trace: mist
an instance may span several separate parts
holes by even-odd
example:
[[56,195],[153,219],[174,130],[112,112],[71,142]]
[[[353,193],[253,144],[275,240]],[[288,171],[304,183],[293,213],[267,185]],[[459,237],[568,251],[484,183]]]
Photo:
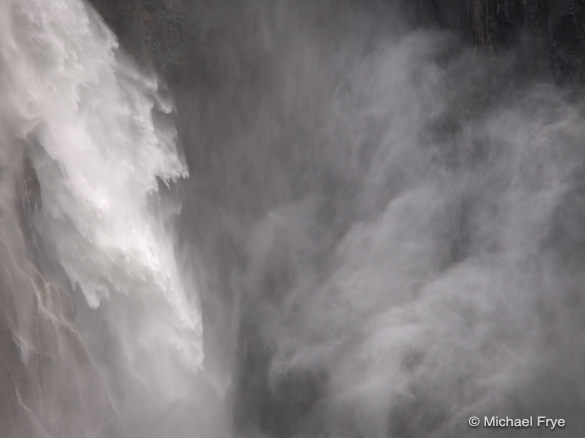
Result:
[[[92,6],[76,0],[8,0],[0,8],[0,166],[0,227],[2,231],[0,291],[0,420],[7,438],[61,437],[365,438],[533,436],[581,436],[585,431],[585,379],[584,265],[585,261],[584,102],[580,85],[555,81],[541,40],[522,31],[503,48],[477,48],[456,32],[417,24],[403,2],[333,0],[296,1],[193,2],[185,11],[186,20],[201,33],[178,67],[156,53],[140,51],[115,36]],[[567,425],[560,429],[469,427],[469,417],[563,418]]]

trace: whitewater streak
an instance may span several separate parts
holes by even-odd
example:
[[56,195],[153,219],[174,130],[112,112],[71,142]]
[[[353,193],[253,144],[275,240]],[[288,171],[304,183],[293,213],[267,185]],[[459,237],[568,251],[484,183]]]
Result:
[[[30,161],[40,187],[40,206],[33,215],[32,226],[41,242],[38,246],[45,255],[38,258],[47,271],[64,272],[72,288],[78,315],[68,318],[47,306],[43,317],[66,324],[85,351],[106,386],[110,403],[120,416],[132,397],[153,396],[162,407],[188,396],[186,378],[202,367],[202,328],[196,288],[192,279],[184,278],[179,267],[171,228],[172,208],[164,205],[157,194],[159,186],[187,176],[188,170],[175,144],[176,133],[169,119],[172,106],[157,95],[157,81],[143,75],[119,53],[116,39],[94,12],[79,0],[6,0],[0,3],[0,94],[2,98],[0,130],[4,167],[11,167],[9,158],[20,154]],[[20,350],[21,359],[26,365],[40,347],[31,327],[48,289],[45,272],[43,280],[35,279],[36,304],[20,309],[10,329]],[[43,418],[43,410],[26,407],[46,431],[51,419]],[[23,261],[18,268],[31,278],[36,275],[31,265]],[[13,290],[16,305],[26,299],[24,290]],[[50,354],[62,354],[64,337]],[[89,391],[80,378],[78,392]],[[82,292],[87,304],[77,300]]]

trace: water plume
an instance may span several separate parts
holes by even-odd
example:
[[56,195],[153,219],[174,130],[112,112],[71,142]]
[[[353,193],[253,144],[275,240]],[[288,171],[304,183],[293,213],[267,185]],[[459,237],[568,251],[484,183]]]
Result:
[[[169,94],[122,55],[111,32],[85,4],[71,0],[13,0],[0,5],[0,95],[0,213],[1,246],[0,383],[8,388],[0,402],[0,423],[9,425],[8,437],[157,437],[271,438],[364,437],[372,438],[583,435],[585,396],[582,368],[585,358],[583,311],[585,108],[580,88],[555,85],[538,43],[521,34],[503,51],[478,50],[447,31],[412,27],[396,2],[329,0],[291,2],[266,0],[195,2],[188,21],[205,33],[179,73],[169,76]],[[543,416],[567,419],[563,430],[469,428],[469,416]]]
[[[190,398],[203,358],[201,343],[202,331],[197,289],[187,290],[184,284],[198,284],[179,270],[172,222],[174,213],[160,198],[159,187],[189,175],[178,147],[169,103],[159,95],[157,80],[143,74],[120,53],[116,39],[93,11],[80,1],[63,0],[51,1],[4,1],[1,7],[2,24],[1,63],[2,127],[1,132],[4,155],[7,221],[14,231],[5,230],[5,253],[12,259],[8,271],[17,273],[22,284],[7,282],[3,293],[13,302],[4,316],[15,343],[11,356],[17,354],[28,376],[9,380],[8,393],[13,393],[40,436],[105,436],[104,424],[130,437],[142,430],[144,436],[152,436],[143,419]],[[34,181],[37,189],[31,196],[37,207],[24,210],[30,228],[25,230],[10,218],[19,209],[14,184],[22,184],[25,177]],[[9,428],[6,436],[37,436]],[[24,162],[29,163],[25,176],[21,169]]]

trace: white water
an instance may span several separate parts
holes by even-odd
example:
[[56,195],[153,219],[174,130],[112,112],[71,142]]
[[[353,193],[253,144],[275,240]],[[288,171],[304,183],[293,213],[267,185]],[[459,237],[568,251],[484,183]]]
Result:
[[[220,26],[205,60],[218,71],[210,87],[197,74],[180,116],[191,129],[187,152],[199,170],[189,176],[175,139],[168,102],[160,97],[156,80],[142,74],[120,54],[113,36],[81,2],[70,0],[5,0],[0,6],[0,421],[7,438],[212,438],[235,437],[258,438],[396,438],[508,436],[508,431],[478,430],[474,436],[466,424],[469,415],[565,416],[570,427],[553,435],[575,437],[583,430],[585,341],[584,310],[585,211],[583,177],[585,122],[583,102],[517,65],[521,50],[495,56],[463,49],[446,34],[395,31],[385,15],[358,15],[353,2],[251,2],[243,6],[208,1],[209,26]],[[176,237],[203,244],[200,259],[178,257]],[[184,209],[169,200],[176,181],[184,184]],[[201,295],[205,310],[205,370],[203,366]],[[199,259],[206,269],[203,277],[192,273]],[[542,431],[527,430],[509,435],[534,436]]]
[[[103,432],[84,428],[112,423],[129,436],[140,426],[149,432],[144,418],[192,396],[193,382],[203,363],[202,329],[195,278],[184,277],[178,265],[172,226],[174,207],[160,202],[159,186],[187,176],[189,172],[175,144],[176,136],[170,115],[172,107],[157,94],[157,80],[142,74],[120,54],[115,37],[80,0],[4,0],[0,5],[0,90],[2,121],[0,129],[6,173],[17,180],[22,156],[29,155],[40,186],[40,206],[31,219],[33,228],[40,239],[32,252],[41,251],[40,262],[48,273],[41,278],[26,259],[23,240],[16,224],[4,239],[15,270],[22,272],[22,285],[13,286],[13,319],[9,325],[23,365],[31,372],[5,391],[16,396],[34,428],[15,437],[51,436],[104,436]],[[5,209],[10,211],[19,200],[6,189]],[[67,313],[61,303],[72,299],[76,314]],[[60,271],[69,279],[58,288],[47,282],[58,281]],[[84,422],[84,415],[102,418]],[[53,365],[40,365],[45,356]],[[100,392],[106,393],[101,400],[94,400]]]

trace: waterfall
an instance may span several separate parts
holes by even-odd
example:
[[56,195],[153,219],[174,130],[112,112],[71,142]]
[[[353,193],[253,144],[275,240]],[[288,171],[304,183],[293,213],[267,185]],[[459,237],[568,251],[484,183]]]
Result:
[[[176,141],[171,102],[160,96],[156,79],[140,72],[120,51],[116,39],[97,15],[79,0],[6,0],[0,6],[0,77],[3,192],[2,258],[10,263],[4,265],[2,319],[13,340],[5,361],[18,361],[26,371],[22,377],[9,379],[4,391],[20,416],[27,417],[31,430],[8,427],[9,437],[60,436],[108,436],[106,429],[119,427],[129,437],[146,415],[155,415],[188,397],[203,363],[201,319],[196,280],[181,273],[172,222],[179,206],[160,199],[159,189],[189,175]],[[19,208],[30,227],[17,224]],[[22,211],[23,198],[29,199],[29,209]],[[3,418],[4,425],[20,421],[13,418]]]
[[[82,0],[3,0],[0,4],[0,432],[1,438],[436,438],[547,435],[547,425],[566,423],[554,436],[578,437],[585,431],[585,320],[585,108],[582,89],[575,83],[582,71],[579,2],[560,2],[549,12],[537,7],[524,28],[521,2],[414,2],[365,0],[213,0],[91,1],[104,15],[104,20]],[[428,5],[428,22],[443,23],[462,33],[414,25],[408,17]],[[467,40],[461,20],[469,20],[478,47]],[[543,36],[543,16],[557,31]],[[146,53],[149,63],[158,75],[141,66]],[[503,428],[530,418],[529,426]],[[105,23],[116,25],[121,44]]]

